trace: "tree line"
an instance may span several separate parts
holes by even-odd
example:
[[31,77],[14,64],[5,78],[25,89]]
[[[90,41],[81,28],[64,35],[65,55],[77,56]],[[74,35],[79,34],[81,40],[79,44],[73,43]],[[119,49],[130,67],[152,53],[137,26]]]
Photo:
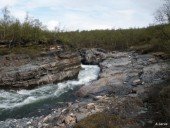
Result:
[[30,17],[28,13],[26,14],[24,22],[22,22],[18,19],[11,16],[9,9],[5,6],[2,10],[2,17],[0,20],[0,44],[3,44],[9,48],[29,46],[33,46],[37,47],[41,46],[46,47],[52,43],[57,40],[68,46],[72,49],[76,49],[98,47],[103,48],[109,50],[117,50],[140,49],[146,49],[146,51],[163,51],[170,52],[170,0],[165,0],[165,4],[157,10],[155,14],[155,18],[158,24],[147,26],[149,27],[139,28],[120,29],[104,30],[78,31],[63,32],[56,28],[54,31],[49,31],[46,26],[44,26],[40,20]]
[[77,31],[61,33],[58,34],[59,39],[61,40],[70,46],[75,49],[76,48],[77,49],[85,47],[99,47],[104,48],[110,50],[127,50],[131,48],[142,49],[147,49],[145,50],[146,52],[153,51],[163,51],[170,52],[170,0],[164,0],[164,4],[159,8],[155,11],[155,15],[154,16],[157,24],[153,24],[147,27],[141,28],[117,29],[119,30],[111,29],[113,30],[102,30],[82,31]]
[[[170,24],[165,24],[167,25],[158,25],[154,26],[154,25],[144,28],[132,28],[128,29],[108,30],[101,30],[83,31],[79,31],[60,33],[58,34],[59,39],[63,41],[66,44],[75,49],[79,49],[85,47],[89,48],[94,47],[99,47],[110,50],[126,50],[135,47],[145,46],[146,48],[150,48],[150,50],[159,51],[170,48],[170,37]],[[164,32],[162,32],[162,28],[164,28]]]

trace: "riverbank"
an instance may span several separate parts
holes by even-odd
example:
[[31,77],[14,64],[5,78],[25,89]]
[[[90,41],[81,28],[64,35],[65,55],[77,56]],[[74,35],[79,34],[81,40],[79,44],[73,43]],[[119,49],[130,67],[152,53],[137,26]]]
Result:
[[[29,127],[33,128],[40,127],[38,128],[79,127],[85,128],[91,126],[95,127],[103,125],[103,127],[110,127],[115,126],[122,127],[145,127],[149,123],[152,127],[156,123],[154,119],[145,120],[142,118],[137,118],[149,111],[149,107],[146,101],[150,96],[155,86],[168,80],[169,76],[169,61],[161,59],[152,54],[147,54],[141,55],[137,53],[133,52],[108,52],[104,50],[100,49],[82,49],[84,50],[79,52],[82,57],[82,62],[85,62],[87,64],[97,64],[100,66],[101,70],[99,74],[99,78],[95,80],[87,85],[83,86],[77,91],[74,94],[79,97],[76,101],[72,102],[68,102],[66,106],[60,107],[52,110],[50,114],[44,115],[37,117],[26,118],[18,119],[9,119],[0,122],[0,124],[3,128],[14,127],[20,127],[25,128]],[[107,120],[100,118],[101,113],[105,113],[104,116]]]
[[66,102],[73,102],[76,98],[76,97],[73,93],[83,85],[81,84],[86,84],[91,81],[97,79],[99,71],[99,66],[81,65],[81,69],[79,73],[78,78],[58,83],[59,84],[48,84],[34,89],[28,90],[24,89],[16,90],[5,90],[1,89],[0,92],[0,97],[1,101],[0,108],[0,120],[4,120],[10,118],[19,118],[36,116],[40,116],[45,114],[49,114],[51,111],[51,109],[54,109],[60,106],[66,106],[67,103],[63,103]]
[[81,66],[81,59],[79,55],[78,55],[74,52],[63,50],[64,51],[59,50],[54,47],[53,49],[43,52],[38,56],[32,59],[29,55],[25,54],[12,54],[8,55],[0,56],[0,79],[0,88],[13,89],[28,89],[35,88],[42,85],[55,83],[66,80],[71,79],[77,78],[77,76],[80,70]]

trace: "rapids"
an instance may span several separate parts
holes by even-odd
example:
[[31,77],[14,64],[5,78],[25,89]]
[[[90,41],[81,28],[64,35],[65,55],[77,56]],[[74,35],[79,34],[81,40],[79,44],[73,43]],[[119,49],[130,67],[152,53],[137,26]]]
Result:
[[18,116],[19,117],[20,113],[22,116],[20,117],[23,117],[29,113],[35,110],[40,110],[42,106],[56,103],[60,101],[61,102],[67,101],[67,99],[71,98],[69,94],[70,91],[71,93],[74,89],[79,87],[80,86],[85,85],[92,81],[97,79],[100,69],[98,66],[94,65],[81,65],[82,68],[79,73],[78,78],[79,79],[74,80],[70,80],[56,84],[50,84],[36,88],[36,89],[29,90],[25,90],[23,89],[18,91],[14,90],[0,90],[0,120],[2,120],[6,117],[7,118],[9,117],[14,118]]

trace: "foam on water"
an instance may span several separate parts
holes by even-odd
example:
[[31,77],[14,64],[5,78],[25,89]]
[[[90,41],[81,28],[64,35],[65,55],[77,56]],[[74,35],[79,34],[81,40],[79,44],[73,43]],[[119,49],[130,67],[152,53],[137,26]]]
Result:
[[78,86],[89,83],[91,81],[97,79],[100,69],[98,66],[86,65],[81,65],[82,69],[79,73],[78,78],[78,80],[69,80],[61,83],[55,84],[51,85],[53,84],[46,85],[32,90],[21,90],[17,91],[11,90],[8,91],[4,90],[0,90],[0,110],[11,108],[19,107],[24,105],[33,103],[43,99],[55,97],[59,97],[62,94],[66,92],[70,89],[73,89]]

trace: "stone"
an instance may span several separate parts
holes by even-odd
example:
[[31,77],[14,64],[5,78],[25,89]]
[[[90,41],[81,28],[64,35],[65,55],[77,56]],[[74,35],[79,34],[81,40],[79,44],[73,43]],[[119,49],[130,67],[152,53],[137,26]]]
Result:
[[29,121],[25,124],[30,125],[31,123],[31,121]]
[[93,103],[88,103],[87,105],[87,109],[95,109],[95,104]]
[[66,116],[64,121],[65,121],[66,124],[72,124],[76,123],[76,119],[74,117],[70,116]]
[[95,81],[89,86],[84,86],[79,89],[76,93],[77,96],[82,97],[88,96],[89,94],[98,95],[105,95],[109,93],[107,92],[112,92],[113,94],[124,95],[129,93],[131,89],[129,89],[131,88],[125,85],[123,85],[124,76],[120,78],[119,76],[119,78],[115,77],[109,76],[111,77],[104,78],[98,79],[100,80]]
[[103,98],[103,96],[96,96],[92,98],[95,100],[102,100]]
[[142,81],[139,79],[137,79],[133,81],[132,84],[134,86],[136,86],[142,84]]
[[75,114],[72,113],[68,114],[72,117],[75,117]]
[[156,58],[150,58],[148,61],[151,63],[156,63],[157,62]]
[[105,55],[106,51],[102,49],[96,48],[92,48],[94,49],[81,49],[79,52],[82,58],[82,63],[87,64],[99,64],[99,62],[101,62],[105,57]]
[[76,113],[76,118],[77,122],[78,122],[83,119],[87,117],[89,115],[86,113]]

